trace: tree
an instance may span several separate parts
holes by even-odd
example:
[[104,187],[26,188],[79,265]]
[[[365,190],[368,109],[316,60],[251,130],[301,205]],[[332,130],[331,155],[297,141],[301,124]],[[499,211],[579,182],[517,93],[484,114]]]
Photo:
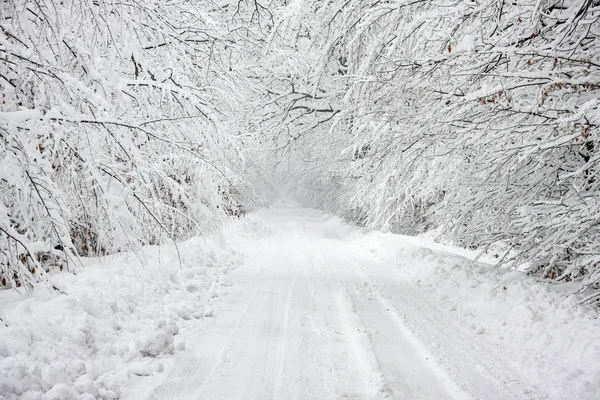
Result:
[[53,267],[72,269],[77,254],[92,256],[139,248],[143,245],[179,240],[216,227],[222,218],[223,188],[227,188],[227,201],[241,201],[228,194],[237,191],[230,186],[240,168],[240,145],[230,116],[236,102],[229,90],[239,78],[231,68],[237,36],[227,26],[230,12],[211,3],[115,2],[109,0],[64,2],[56,0],[33,2],[10,0],[1,6],[0,85],[2,108],[0,116],[0,277],[4,286],[25,286],[29,288]]
[[[294,88],[304,81],[309,88],[302,91],[316,96],[303,105],[308,112],[296,119],[286,112],[272,131],[280,141],[288,131],[293,140],[283,140],[284,147],[292,149],[314,173],[311,182],[320,181],[338,192],[321,199],[357,222],[371,228],[413,233],[439,227],[463,246],[483,248],[499,242],[513,252],[503,260],[514,265],[531,260],[530,272],[560,280],[581,280],[583,290],[600,285],[598,242],[600,238],[598,168],[598,110],[600,7],[596,0],[506,2],[502,1],[352,1],[310,2],[298,12],[288,37],[306,31],[307,44],[299,49],[309,65],[289,86]],[[310,123],[328,103],[336,114],[323,128]],[[285,109],[293,109],[299,100],[288,97]],[[311,192],[311,184],[300,189]]]

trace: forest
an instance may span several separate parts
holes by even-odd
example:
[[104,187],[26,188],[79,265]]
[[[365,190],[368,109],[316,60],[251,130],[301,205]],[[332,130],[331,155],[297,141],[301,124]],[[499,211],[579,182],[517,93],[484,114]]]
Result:
[[0,278],[2,287],[29,293],[55,271],[76,271],[84,258],[132,251],[142,256],[144,246],[180,241],[219,230],[226,219],[242,217],[268,203],[282,191],[309,206],[331,212],[365,229],[412,235],[434,233],[437,239],[493,256],[501,266],[525,269],[529,274],[555,283],[570,282],[586,304],[600,303],[600,36],[600,0],[255,0],[222,1],[2,0],[0,7]]

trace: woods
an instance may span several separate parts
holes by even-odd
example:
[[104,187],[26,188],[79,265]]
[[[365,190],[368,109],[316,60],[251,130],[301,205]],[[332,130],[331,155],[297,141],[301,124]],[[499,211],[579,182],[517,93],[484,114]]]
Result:
[[198,9],[194,4],[82,1],[66,2],[50,0],[41,2],[13,1],[3,2],[0,75],[2,91],[2,112],[0,116],[0,190],[2,197],[0,216],[0,274],[3,286],[30,287],[52,268],[73,269],[78,255],[97,256],[128,250],[139,251],[141,246],[179,240],[214,229],[225,215],[216,210],[237,205],[233,190],[241,157],[230,109],[235,106],[230,91],[236,79],[230,67],[227,30],[212,19],[223,10]]
[[[598,111],[600,3],[592,1],[409,1],[387,2],[342,1],[295,8],[297,36],[307,29],[305,55],[312,62],[294,84],[307,84],[311,104],[300,111],[297,98],[290,99],[283,131],[278,138],[282,146],[294,146],[301,159],[311,158],[310,166],[299,160],[289,167],[291,173],[300,169],[336,193],[324,189],[306,196],[314,205],[331,209],[366,227],[415,234],[435,229],[440,237],[450,238],[464,247],[490,250],[500,260],[515,267],[528,263],[530,273],[560,281],[581,280],[583,290],[598,288],[600,220],[598,173]],[[598,301],[597,292],[591,291],[588,301]],[[313,149],[326,143],[328,150]],[[328,113],[332,121],[319,118]]]
[[210,1],[186,2],[40,1],[8,0],[1,4],[0,77],[2,108],[0,115],[0,263],[3,286],[32,286],[51,268],[75,268],[78,256],[103,255],[189,237],[218,227],[231,211],[247,206],[263,195],[258,188],[283,184],[306,204],[332,211],[366,228],[413,234],[431,231],[461,246],[488,251],[508,266],[529,265],[529,273],[561,282],[577,280],[589,303],[598,303],[600,284],[600,194],[598,140],[600,73],[600,2],[592,0],[428,0],[240,1],[225,5]]

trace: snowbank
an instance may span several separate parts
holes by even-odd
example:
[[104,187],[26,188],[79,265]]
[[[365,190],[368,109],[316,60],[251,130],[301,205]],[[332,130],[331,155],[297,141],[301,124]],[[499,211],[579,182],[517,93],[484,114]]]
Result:
[[185,342],[177,336],[180,328],[197,326],[202,318],[212,316],[211,299],[220,295],[228,281],[223,276],[242,262],[240,256],[216,242],[193,239],[179,245],[181,256],[181,267],[174,246],[147,248],[144,255],[149,260],[144,266],[133,254],[121,255],[100,260],[84,260],[87,265],[76,275],[61,272],[51,278],[49,287],[40,289],[31,297],[21,296],[11,291],[0,291],[0,399],[119,399],[122,386],[133,376],[152,375],[163,370],[173,353],[185,349]]

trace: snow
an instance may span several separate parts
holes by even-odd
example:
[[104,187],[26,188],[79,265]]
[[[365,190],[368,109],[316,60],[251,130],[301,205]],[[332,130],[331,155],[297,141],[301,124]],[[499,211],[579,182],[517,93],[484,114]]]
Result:
[[172,246],[146,248],[147,265],[143,265],[129,253],[100,260],[87,260],[77,275],[62,273],[51,276],[50,287],[39,289],[29,298],[7,291],[1,292],[0,316],[6,326],[0,325],[0,398],[5,399],[224,399],[394,399],[595,399],[600,388],[600,321],[595,310],[577,304],[580,299],[568,287],[539,281],[520,272],[473,261],[478,254],[421,238],[362,231],[322,212],[282,203],[228,224],[223,233],[224,240],[196,238],[181,244],[182,267]]
[[0,119],[8,122],[9,123],[19,124],[29,120],[42,118],[42,113],[38,110],[23,109],[23,110],[11,112],[0,112]]
[[48,288],[41,288],[31,297],[20,296],[11,291],[0,291],[0,316],[4,324],[0,330],[0,399],[28,398],[67,399],[93,398],[114,399],[121,397],[121,387],[131,376],[152,375],[162,370],[170,355],[185,348],[185,343],[178,338],[179,330],[187,325],[193,325],[210,313],[210,303],[224,291],[218,279],[241,262],[236,252],[213,242],[194,239],[179,245],[182,258],[181,269],[173,246],[146,248],[145,255],[149,261],[145,266],[131,254],[115,256],[101,260],[85,259],[86,266],[76,275],[62,273],[52,276]]
[[[403,277],[413,288],[437,305],[445,316],[460,322],[473,344],[501,349],[505,362],[516,366],[517,376],[528,378],[537,392],[545,393],[550,398],[595,399],[599,388],[600,365],[597,361],[600,350],[600,322],[597,311],[591,307],[578,305],[582,297],[572,294],[577,284],[557,285],[537,280],[519,271],[499,268],[487,263],[471,263],[476,253],[432,243],[428,240],[376,233],[372,233],[364,240],[371,255],[380,262],[387,262],[402,271]],[[522,398],[531,398],[535,396],[529,395]]]

